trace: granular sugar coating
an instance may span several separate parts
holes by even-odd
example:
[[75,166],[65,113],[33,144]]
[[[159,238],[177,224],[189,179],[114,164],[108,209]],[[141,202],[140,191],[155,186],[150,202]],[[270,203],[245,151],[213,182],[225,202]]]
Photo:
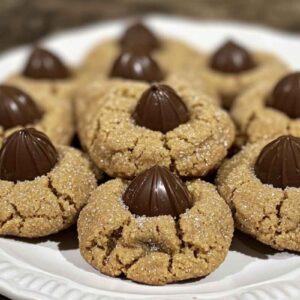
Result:
[[171,216],[147,217],[135,217],[122,203],[122,195],[129,182],[119,179],[114,179],[98,187],[92,194],[88,204],[81,212],[78,223],[79,242],[81,254],[93,267],[110,276],[119,276],[124,275],[131,280],[152,285],[161,285],[182,280],[205,276],[215,270],[223,261],[228,251],[233,235],[233,222],[229,208],[224,201],[218,194],[214,186],[199,180],[190,181],[186,183],[194,203],[192,208],[180,216],[176,222]]
[[156,164],[174,169],[180,176],[203,176],[217,167],[225,156],[234,139],[235,133],[234,125],[227,114],[210,101],[208,95],[199,91],[194,91],[178,80],[173,79],[170,84],[179,94],[187,106],[190,112],[190,120],[165,134],[135,125],[132,120],[131,115],[143,91],[147,89],[148,85],[131,81],[117,80],[103,85],[109,86],[108,91],[104,93],[102,83],[98,83],[100,91],[98,95],[96,82],[93,86],[93,90],[85,102],[84,95],[77,99],[77,112],[79,136],[83,146],[87,151],[97,166],[111,176],[117,176],[127,178],[131,178],[143,171]]
[[90,162],[83,157],[82,153],[77,150],[67,147],[57,147],[59,155],[59,160],[56,166],[47,174],[30,181],[25,181],[16,183],[0,180],[0,235],[10,235],[29,238],[46,236],[61,231],[76,222],[79,212],[86,203],[90,194],[96,187],[96,179],[90,167]]
[[231,111],[232,116],[237,125],[237,129],[240,137],[240,144],[249,143],[254,143],[260,140],[272,138],[285,134],[289,134],[300,137],[300,123],[299,119],[293,119],[282,112],[266,105],[267,100],[271,93],[276,82],[275,80],[270,80],[261,82],[254,85],[238,97]]
[[285,250],[300,251],[300,189],[287,187],[286,189],[275,188],[271,185],[263,184],[256,176],[254,172],[254,165],[260,152],[269,141],[261,141],[244,147],[242,151],[231,159],[225,162],[219,170],[216,181],[218,190],[220,194],[227,202],[233,211],[236,227],[242,231],[252,236],[258,240],[278,250]]

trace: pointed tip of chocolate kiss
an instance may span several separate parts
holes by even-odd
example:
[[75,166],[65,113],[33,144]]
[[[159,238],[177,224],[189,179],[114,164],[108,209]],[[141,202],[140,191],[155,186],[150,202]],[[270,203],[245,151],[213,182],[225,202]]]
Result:
[[0,150],[0,179],[3,180],[15,182],[28,180],[32,180],[39,176],[47,174],[55,165],[58,159],[58,154],[54,146],[45,134],[33,128],[26,128],[21,130],[16,131],[6,138]]
[[223,44],[212,56],[210,62],[210,67],[215,70],[220,72],[227,73],[239,73],[253,69],[256,65],[255,61],[249,52],[243,47],[232,40],[229,40]]
[[154,217],[164,215],[170,215],[173,217],[177,217],[192,206],[192,199],[186,186],[181,179],[168,170],[166,167],[154,166],[134,178],[127,188],[123,196],[123,200],[125,204],[133,214],[140,216]]
[[169,131],[173,130],[181,124],[188,122],[190,115],[188,110],[185,104],[179,95],[175,91],[174,89],[169,86],[164,84],[154,83],[142,94],[132,115],[135,124],[155,131],[159,131],[165,134]]
[[8,85],[0,85],[0,126],[6,129],[12,128],[18,126],[23,126],[27,125],[32,124],[38,120],[43,116],[41,111],[33,100],[29,95],[18,88]]
[[277,188],[285,189],[287,187],[300,187],[300,138],[289,135],[283,135],[274,140],[265,146],[261,151],[256,161],[254,168],[256,176],[260,179],[262,183],[272,185]]
[[23,75],[26,77],[38,80],[47,79],[51,80],[66,79],[70,78],[71,76],[69,69],[65,66],[61,59],[50,51],[40,47],[35,47],[29,56],[23,71]]
[[267,106],[274,108],[284,113],[291,118],[300,118],[300,72],[293,72],[295,73],[290,73],[283,77],[278,82],[275,86],[271,95],[267,103]]
[[159,81],[163,80],[164,76],[162,71],[157,63],[151,56],[147,54],[129,51],[125,51],[120,54],[115,61],[110,72],[109,77],[116,77],[133,80],[149,82]]
[[125,31],[120,39],[120,43],[123,50],[137,51],[145,53],[149,53],[154,50],[158,49],[160,46],[160,42],[153,32],[143,23],[139,21],[131,24]]

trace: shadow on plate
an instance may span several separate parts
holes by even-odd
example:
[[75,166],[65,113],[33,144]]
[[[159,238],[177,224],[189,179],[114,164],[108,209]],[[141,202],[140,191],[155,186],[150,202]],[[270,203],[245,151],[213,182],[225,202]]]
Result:
[[234,234],[234,238],[232,244],[230,248],[231,251],[235,251],[244,254],[248,256],[255,257],[261,259],[268,259],[268,256],[273,255],[279,252],[264,244],[256,240],[250,236],[243,233],[238,230],[236,230]]
[[7,238],[26,243],[35,244],[40,244],[48,242],[53,242],[57,243],[59,250],[63,251],[68,250],[74,250],[79,248],[78,240],[77,235],[77,230],[76,225],[73,225],[73,226],[56,234],[51,235],[46,237],[29,239],[24,238],[12,237],[7,237]]

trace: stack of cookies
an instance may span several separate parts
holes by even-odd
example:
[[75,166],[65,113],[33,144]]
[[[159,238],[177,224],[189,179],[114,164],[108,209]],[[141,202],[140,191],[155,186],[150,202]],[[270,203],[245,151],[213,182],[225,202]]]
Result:
[[275,249],[300,251],[300,73],[288,73],[288,67],[272,54],[248,50],[233,41],[227,42],[211,54],[202,53],[181,41],[157,35],[142,23],[130,24],[118,39],[103,41],[92,50],[78,69],[68,67],[53,53],[40,47],[33,48],[21,73],[11,76],[0,88],[0,234],[29,238],[45,236],[59,232],[77,222],[80,251],[84,259],[100,272],[113,277],[124,276],[139,283],[159,285],[206,276],[220,266],[229,251],[235,227]]

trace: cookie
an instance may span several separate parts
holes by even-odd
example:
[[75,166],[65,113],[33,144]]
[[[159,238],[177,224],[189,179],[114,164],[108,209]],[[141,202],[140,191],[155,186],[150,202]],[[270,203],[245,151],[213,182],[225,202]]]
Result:
[[[154,84],[150,85],[138,82],[119,80],[104,95],[102,86],[98,95],[97,86],[90,94],[90,99],[79,98],[77,102],[88,109],[78,109],[78,131],[81,143],[97,166],[111,176],[116,177],[132,178],[144,170],[156,164],[169,167],[182,176],[204,176],[217,167],[225,156],[234,139],[235,131],[234,126],[226,112],[207,100],[208,96],[194,91],[188,88],[182,88],[182,84]],[[96,104],[91,105],[88,103],[94,102],[92,94],[102,99]]]
[[[106,80],[102,78],[99,78],[88,83],[83,85],[76,93],[75,100],[75,112],[77,127],[81,128],[81,124],[85,122],[85,118],[89,116],[89,110],[95,111],[94,110],[95,105],[100,105],[106,98],[105,94],[109,94],[111,89],[114,90],[116,86],[126,84],[129,86],[132,84],[132,80],[118,79],[114,79]],[[193,72],[177,72],[169,76],[167,80],[163,81],[165,83],[171,86],[176,86],[176,89],[181,92],[187,94],[191,90],[200,94],[203,100],[207,101],[211,103],[219,106],[220,102],[217,94],[215,90],[208,84],[199,77],[197,81],[193,80],[195,78]]]
[[262,80],[275,80],[279,78],[287,71],[287,66],[272,54],[259,51],[252,51],[250,54],[246,49],[232,41],[228,41],[223,45],[214,53],[210,56],[207,57],[206,66],[203,71],[203,76],[218,92],[223,101],[223,106],[226,108],[230,108],[234,102],[235,98],[251,85]]
[[75,223],[80,210],[85,205],[92,190],[96,188],[96,180],[91,170],[88,160],[84,158],[81,152],[72,148],[60,145],[55,148],[48,138],[43,133],[31,128],[17,131],[7,138],[0,151],[0,203],[1,207],[0,218],[0,235],[8,235],[31,238],[46,236],[60,231]]
[[216,181],[218,190],[220,194],[227,202],[232,210],[235,222],[237,228],[265,244],[279,250],[285,250],[300,251],[300,172],[298,167],[300,162],[300,138],[289,136],[282,136],[274,140],[260,141],[256,143],[245,146],[242,151],[232,158],[224,163],[219,170]]
[[296,72],[287,74],[278,81],[265,81],[258,83],[247,90],[237,99],[235,105],[232,107],[231,114],[237,126],[239,134],[241,138],[241,145],[247,142],[252,143],[260,140],[275,137],[284,134],[291,134],[296,136],[300,136],[300,107],[298,103],[300,102],[300,89],[298,83],[300,79],[300,73]]
[[98,187],[92,194],[87,205],[80,214],[78,222],[78,230],[80,250],[85,260],[95,268],[107,275],[117,277],[123,275],[136,282],[153,285],[160,285],[183,280],[205,276],[215,270],[223,261],[228,251],[233,234],[233,222],[230,210],[224,201],[218,194],[214,186],[198,179],[184,183],[166,168],[155,166],[141,174],[130,182],[120,179],[114,179]]
[[21,73],[12,76],[6,80],[7,84],[13,85],[18,87],[26,92],[31,93],[35,98],[44,99],[55,98],[64,101],[72,100],[73,95],[78,86],[78,80],[74,71],[73,71],[64,64],[60,58],[50,51],[40,47],[36,47],[32,51],[27,60]]
[[97,44],[87,56],[80,71],[84,73],[89,73],[92,77],[96,74],[110,74],[114,62],[122,52],[131,52],[149,54],[158,63],[162,70],[167,74],[182,70],[197,69],[201,68],[204,62],[204,57],[198,50],[194,49],[185,43],[181,41],[169,38],[157,37],[144,25],[139,23],[131,25],[123,34],[119,39],[103,41],[98,45]]
[[[73,115],[71,103],[67,101],[63,102],[51,97],[40,98],[32,95],[36,93],[27,93],[20,89],[10,85],[0,85],[0,146],[4,139],[13,132],[23,127],[34,127],[39,130],[45,132],[49,137],[53,143],[63,145],[68,145],[70,142],[74,133]],[[27,90],[31,90],[29,87]]]

